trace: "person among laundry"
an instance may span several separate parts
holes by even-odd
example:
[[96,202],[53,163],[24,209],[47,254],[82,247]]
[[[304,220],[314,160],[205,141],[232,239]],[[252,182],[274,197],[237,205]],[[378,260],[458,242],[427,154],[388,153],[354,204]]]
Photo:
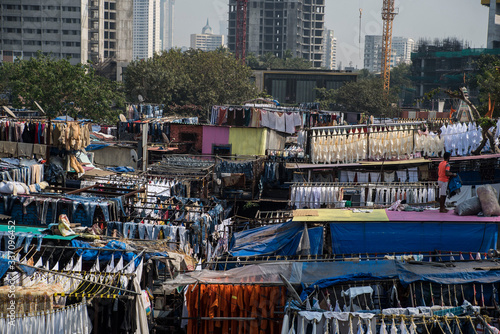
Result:
[[440,213],[445,213],[449,211],[445,209],[445,204],[448,184],[450,177],[455,177],[457,174],[450,172],[450,166],[449,161],[451,156],[451,152],[445,152],[443,156],[443,161],[439,164],[438,171],[438,179],[439,193]]

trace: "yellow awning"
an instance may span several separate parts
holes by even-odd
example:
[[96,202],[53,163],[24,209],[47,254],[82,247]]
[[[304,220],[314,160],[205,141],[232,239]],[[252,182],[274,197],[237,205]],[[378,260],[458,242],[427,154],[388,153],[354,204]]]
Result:
[[[293,221],[298,222],[333,222],[337,221],[348,222],[388,222],[389,220],[385,210],[383,209],[372,209],[370,213],[360,212],[355,213],[351,210],[345,209],[313,209],[311,210],[300,210],[300,216],[294,216]],[[308,211],[312,214],[307,216]]]

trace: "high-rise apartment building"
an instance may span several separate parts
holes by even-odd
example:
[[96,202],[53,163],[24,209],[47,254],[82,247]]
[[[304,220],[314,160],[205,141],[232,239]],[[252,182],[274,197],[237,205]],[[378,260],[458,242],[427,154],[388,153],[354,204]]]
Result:
[[489,8],[488,30],[487,35],[487,48],[490,49],[496,48],[500,48],[500,23],[498,19],[500,15],[500,0],[481,0],[482,5],[488,6]]
[[207,23],[203,29],[201,34],[191,34],[191,48],[195,49],[199,49],[203,51],[212,51],[224,45],[224,35],[217,35],[213,34],[212,28],[210,26],[207,18]]
[[226,18],[225,20],[220,20],[219,23],[219,33],[224,36],[224,41],[227,41],[228,26],[228,22]]
[[161,25],[160,0],[134,0],[133,25],[133,59],[144,59],[152,57],[155,52],[161,51],[162,45],[160,37]]
[[24,0],[2,0],[0,4],[0,61],[12,61],[16,58],[30,58],[40,51],[44,54],[53,56],[57,58],[69,58],[72,64],[85,63],[89,60],[95,63],[113,63],[113,72],[110,77],[121,81],[121,71],[132,58],[132,0],[55,0],[48,2],[36,2]]
[[337,41],[335,37],[334,36],[334,31],[332,30],[326,30],[326,32],[324,40],[324,51],[323,62],[322,67],[323,67],[329,70],[332,70],[336,68],[336,57]]
[[[281,59],[287,50],[292,51],[293,55],[311,61],[312,67],[321,67],[324,53],[323,47],[325,11],[325,0],[249,0],[247,7],[247,27],[246,31],[247,47],[246,52],[261,56],[270,52]],[[236,48],[237,0],[229,0],[228,47],[233,53]]]
[[[370,70],[368,71],[377,73],[381,71],[382,59],[382,35],[367,35],[365,38],[364,61],[364,68]],[[393,67],[399,64],[404,63],[410,64],[411,60],[411,53],[415,48],[415,42],[412,38],[397,37],[393,37],[392,42],[392,48],[390,66]]]
[[160,5],[160,37],[162,45],[161,50],[170,50],[173,46],[174,18],[174,10],[175,0],[161,0]]

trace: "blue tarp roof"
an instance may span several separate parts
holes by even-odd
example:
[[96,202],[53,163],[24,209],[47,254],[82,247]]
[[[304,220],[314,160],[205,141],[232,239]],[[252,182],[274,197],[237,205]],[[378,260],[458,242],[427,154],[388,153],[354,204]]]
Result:
[[[234,233],[231,242],[229,253],[233,256],[253,256],[274,255],[291,256],[296,255],[297,251],[304,229],[304,223],[290,221],[285,223],[266,226],[247,230],[240,232]],[[308,229],[309,237],[309,242],[311,246],[310,255],[321,255],[323,248],[323,227]]]
[[[356,262],[349,261],[327,262],[301,262],[279,261],[241,267],[225,271],[206,270],[179,275],[174,281],[167,283],[173,285],[181,285],[194,284],[199,281],[215,284],[223,283],[238,284],[251,281],[281,285],[282,281],[279,275],[283,275],[292,284],[306,284],[310,285],[308,292],[316,286],[321,287],[326,287],[339,283],[351,281],[392,280],[398,280],[405,285],[418,281],[430,282],[440,284],[500,283],[500,265],[491,260],[446,262],[421,262],[409,263],[396,260],[377,260]],[[491,270],[484,270],[491,267]]]
[[381,222],[374,223],[368,222],[352,222],[350,223],[331,223],[330,227],[332,239],[332,249],[335,254],[395,253],[420,253],[425,254],[437,250],[448,251],[479,252],[483,253],[492,248],[496,248],[498,232],[497,223],[443,223],[389,222],[385,223]]
[[[460,284],[483,283],[495,283],[500,282],[500,265],[492,261],[471,261],[449,262],[414,262],[410,263],[393,260],[384,260],[380,261],[366,261],[348,264],[342,263],[305,263],[304,268],[308,268],[309,272],[321,271],[324,278],[318,280],[305,289],[300,297],[304,298],[313,291],[315,287],[321,288],[325,288],[339,283],[351,281],[362,281],[392,279],[397,279],[404,285],[419,281],[430,282],[440,284]],[[312,276],[303,270],[302,273],[301,282],[306,281]],[[291,281],[296,281],[296,277],[291,276]],[[489,270],[484,270],[484,268],[492,268]]]

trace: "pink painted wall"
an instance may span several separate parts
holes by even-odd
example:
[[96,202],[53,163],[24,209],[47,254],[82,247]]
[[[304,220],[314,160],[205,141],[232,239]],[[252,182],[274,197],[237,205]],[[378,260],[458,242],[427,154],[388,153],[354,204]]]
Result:
[[212,144],[224,145],[229,143],[229,127],[211,126],[203,126],[203,137],[202,150],[202,154],[212,154]]

